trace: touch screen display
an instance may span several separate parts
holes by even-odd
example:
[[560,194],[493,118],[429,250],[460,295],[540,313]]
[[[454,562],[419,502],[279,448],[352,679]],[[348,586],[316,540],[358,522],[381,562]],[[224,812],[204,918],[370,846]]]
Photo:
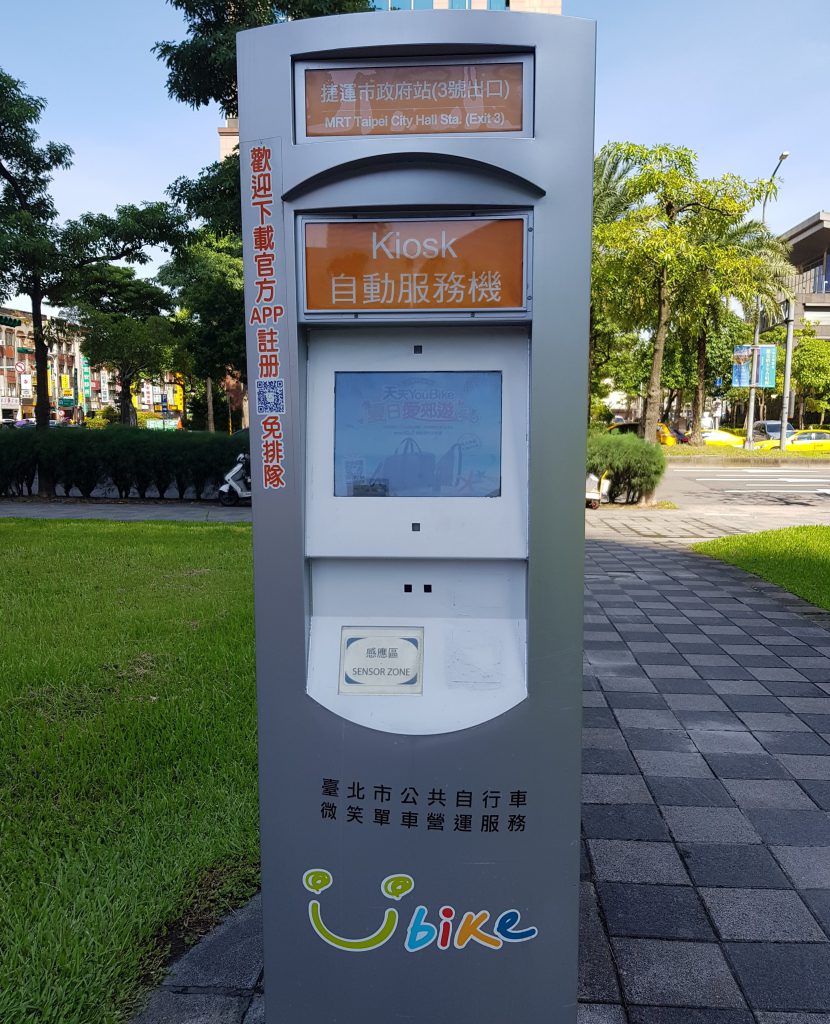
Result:
[[335,377],[335,433],[334,496],[361,497],[498,497],[501,492],[502,375],[500,371],[450,371],[428,373],[392,372],[336,372]]

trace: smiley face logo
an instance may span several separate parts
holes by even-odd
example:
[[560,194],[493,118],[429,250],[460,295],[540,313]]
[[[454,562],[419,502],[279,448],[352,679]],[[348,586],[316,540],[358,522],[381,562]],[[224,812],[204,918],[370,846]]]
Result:
[[[373,933],[367,936],[358,938],[346,938],[331,931],[322,921],[320,902],[316,899],[311,899],[308,905],[309,918],[313,929],[317,935],[330,945],[347,952],[363,952],[380,947],[390,939],[397,928],[399,917],[398,911],[392,908],[386,910],[380,927]],[[388,898],[397,901],[414,890],[414,878],[405,874],[395,874],[386,877],[381,884],[381,893]],[[306,871],[303,877],[303,885],[309,891],[318,895],[333,884],[333,877],[327,869],[318,868]]]

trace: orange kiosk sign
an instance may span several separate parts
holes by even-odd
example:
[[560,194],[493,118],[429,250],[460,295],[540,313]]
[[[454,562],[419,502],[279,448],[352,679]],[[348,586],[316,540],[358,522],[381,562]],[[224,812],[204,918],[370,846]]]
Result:
[[420,220],[372,220],[306,221],[303,226],[305,309],[307,313],[516,311],[526,309],[525,268],[526,218],[520,216],[497,218],[456,218]]
[[490,61],[394,66],[371,65],[304,69],[305,133],[307,138],[327,137],[504,132],[521,132],[525,128],[523,113],[523,61],[497,62]]

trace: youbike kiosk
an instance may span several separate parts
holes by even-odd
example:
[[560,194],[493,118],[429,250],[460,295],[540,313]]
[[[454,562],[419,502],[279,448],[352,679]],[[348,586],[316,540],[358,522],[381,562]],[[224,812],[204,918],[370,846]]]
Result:
[[270,1024],[576,1021],[583,492],[593,127],[594,26],[574,19],[517,13],[426,11],[329,16],[253,30],[239,35],[240,133],[252,450],[266,1009]]

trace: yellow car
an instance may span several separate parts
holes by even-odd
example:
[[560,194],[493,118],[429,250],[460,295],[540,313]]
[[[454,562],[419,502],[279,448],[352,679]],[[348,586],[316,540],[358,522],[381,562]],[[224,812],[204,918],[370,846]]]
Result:
[[[702,431],[702,437],[705,444],[711,446],[734,447],[743,447],[744,443],[744,437],[736,435],[727,431],[719,430],[706,430]],[[755,447],[761,447],[760,444]]]
[[[830,452],[830,428],[824,429],[819,428],[810,430],[798,430],[788,434],[787,443],[787,449],[796,452],[802,451],[817,452]],[[772,439],[756,443],[755,448],[763,450],[780,449],[780,439]]]
[[[656,438],[659,444],[666,446],[670,446],[678,444],[677,434],[669,427],[663,423],[658,423],[656,434]],[[609,432],[628,433],[637,433],[639,428],[639,422],[628,422],[613,424],[608,428]]]

